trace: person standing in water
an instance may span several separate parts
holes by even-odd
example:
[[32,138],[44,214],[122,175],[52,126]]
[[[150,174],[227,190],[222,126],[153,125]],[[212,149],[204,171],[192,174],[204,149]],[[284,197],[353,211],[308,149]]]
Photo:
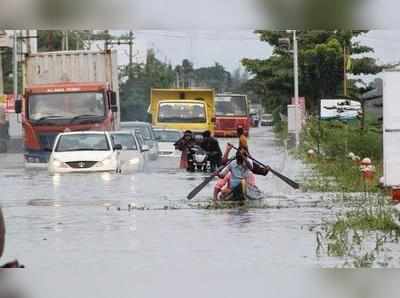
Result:
[[239,140],[239,149],[243,149],[249,152],[248,143],[247,137],[245,136],[243,126],[238,126],[237,129],[237,133]]
[[190,157],[190,148],[192,148],[195,144],[195,140],[193,136],[193,134],[190,130],[186,130],[188,131],[185,131],[183,137],[177,141],[174,145],[174,146],[176,150],[180,150],[182,152],[181,157],[180,164],[180,168],[183,168],[189,170],[187,171],[193,170],[189,168],[189,164],[188,161]]

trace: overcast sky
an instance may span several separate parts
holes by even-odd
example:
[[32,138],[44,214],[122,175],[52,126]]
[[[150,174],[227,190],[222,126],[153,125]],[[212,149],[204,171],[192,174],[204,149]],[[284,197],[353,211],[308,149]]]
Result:
[[[134,31],[135,35],[135,58],[137,62],[145,60],[146,49],[154,48],[159,59],[174,65],[181,63],[183,59],[187,58],[194,62],[195,68],[213,65],[216,61],[221,64],[228,70],[233,71],[239,67],[242,58],[258,58],[263,59],[271,55],[272,50],[267,43],[259,41],[256,35],[251,31],[172,31],[150,30],[145,30],[141,31]],[[376,52],[372,55],[382,63],[391,63],[400,61],[400,31],[372,31],[360,38],[361,43],[373,47]],[[128,61],[128,54],[127,47],[120,47],[119,62],[125,65]]]

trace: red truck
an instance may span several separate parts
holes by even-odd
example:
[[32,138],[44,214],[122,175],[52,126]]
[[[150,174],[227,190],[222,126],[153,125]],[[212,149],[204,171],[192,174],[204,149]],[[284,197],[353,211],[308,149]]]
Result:
[[67,52],[53,52],[39,53],[27,56],[25,61],[27,86],[24,90],[23,100],[16,101],[15,106],[16,113],[22,113],[22,124],[24,133],[25,163],[27,167],[37,167],[46,166],[56,137],[60,132],[71,131],[104,130],[110,131],[119,128],[119,116],[118,77],[116,59],[116,52],[106,51],[69,51]]
[[232,94],[227,93],[223,94],[218,94],[215,98],[215,112],[216,118],[214,135],[217,137],[237,137],[237,129],[239,126],[243,127],[246,136],[248,136],[250,128],[251,121],[249,113],[249,107],[248,100],[246,95],[238,94]]

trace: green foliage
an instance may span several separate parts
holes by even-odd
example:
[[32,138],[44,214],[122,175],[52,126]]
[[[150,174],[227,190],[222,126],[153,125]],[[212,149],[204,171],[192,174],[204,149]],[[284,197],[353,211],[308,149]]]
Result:
[[[332,97],[342,94],[344,75],[344,47],[353,54],[362,54],[372,52],[371,48],[360,45],[361,44],[353,39],[367,31],[349,31],[341,30],[329,31],[308,30],[297,32],[299,47],[299,78],[300,96],[306,96],[308,111],[316,111],[318,99]],[[293,58],[291,53],[279,48],[279,38],[291,38],[291,34],[284,31],[260,31],[256,31],[262,41],[268,42],[274,48],[272,56],[265,60],[255,59],[243,59],[242,63],[248,72],[252,74],[251,84],[260,87],[256,89],[260,96],[272,109],[278,105],[286,106],[293,94]],[[381,71],[383,67],[376,64],[375,58],[352,58],[352,66],[351,73],[356,74],[374,74]],[[350,81],[349,89],[358,94],[358,89],[354,81]]]
[[221,64],[215,62],[215,65],[210,67],[206,67],[195,69],[193,72],[193,78],[195,82],[196,87],[202,87],[211,88],[218,92],[223,92],[227,91],[230,86],[231,82],[231,74],[227,71],[224,68]]
[[388,243],[397,242],[400,234],[400,227],[396,222],[395,218],[398,216],[387,199],[383,196],[378,195],[365,198],[345,213],[337,216],[335,220],[327,223],[322,226],[323,232],[317,231],[317,253],[321,254],[321,248],[325,247],[327,255],[333,257],[343,257],[346,259],[345,266],[360,268],[369,267],[376,265],[387,266],[387,264],[378,262],[381,252],[384,251],[384,245]]
[[121,120],[126,121],[135,120],[144,121],[148,121],[147,111],[150,101],[150,92],[151,88],[169,88],[174,86],[176,76],[175,72],[170,65],[168,65],[158,60],[155,56],[154,50],[149,50],[147,54],[147,59],[145,64],[133,64],[132,69],[127,66],[121,70],[120,88],[121,104]]
[[[337,121],[327,122],[321,121],[320,134],[317,120],[313,117],[307,123],[302,135],[302,142],[301,153],[303,157],[317,173],[315,177],[308,177],[305,184],[305,189],[309,190],[327,192],[331,191],[350,192],[364,191],[365,185],[358,164],[351,160],[347,155],[352,152],[362,158],[367,157],[371,158],[376,168],[376,173],[373,182],[368,188],[369,192],[379,192],[378,181],[382,174],[382,135],[369,127],[369,124],[364,132],[362,131],[358,122],[354,123],[344,123]],[[310,159],[306,156],[306,152],[310,149],[318,150],[318,140],[321,154]]]
[[[66,32],[59,30],[37,30],[38,38],[38,51],[61,51],[63,46],[63,39],[65,43],[66,36]],[[79,50],[83,49],[85,45],[84,42],[90,39],[96,39],[97,35],[88,30],[84,30],[80,31],[68,31],[68,45],[70,50]]]
[[[3,76],[4,88],[4,94],[12,94],[13,92],[13,80],[12,73],[13,75],[12,62],[12,49],[8,48],[5,48],[0,50],[0,55],[2,55]],[[22,90],[22,66],[18,64],[18,78],[19,82],[18,83],[19,91],[21,94]]]

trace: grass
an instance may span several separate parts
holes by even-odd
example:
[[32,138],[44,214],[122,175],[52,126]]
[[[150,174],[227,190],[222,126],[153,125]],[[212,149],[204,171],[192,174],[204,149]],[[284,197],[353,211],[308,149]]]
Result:
[[[321,122],[321,127],[319,130],[317,119],[310,119],[303,131],[302,136],[302,143],[297,153],[299,158],[303,159],[318,175],[305,179],[304,189],[310,191],[345,192],[362,192],[367,190],[370,192],[379,192],[379,179],[382,175],[382,137],[373,124],[375,120],[371,120],[364,131],[361,131],[358,122],[344,123],[338,121],[326,122]],[[354,163],[347,155],[352,152],[362,158],[367,157],[371,158],[376,168],[375,178],[367,184],[363,179],[358,164]],[[316,154],[312,158],[308,157],[307,152],[310,148],[317,152],[319,146],[320,154]]]
[[346,261],[345,266],[358,267],[370,267],[376,264],[385,244],[389,242],[397,242],[400,235],[400,226],[396,223],[395,219],[397,215],[384,196],[374,196],[365,201],[359,206],[338,216],[334,222],[327,223],[323,226],[322,231],[317,231],[317,250],[320,254],[321,247],[326,247],[326,252],[328,256],[337,257],[344,257],[351,260]]

